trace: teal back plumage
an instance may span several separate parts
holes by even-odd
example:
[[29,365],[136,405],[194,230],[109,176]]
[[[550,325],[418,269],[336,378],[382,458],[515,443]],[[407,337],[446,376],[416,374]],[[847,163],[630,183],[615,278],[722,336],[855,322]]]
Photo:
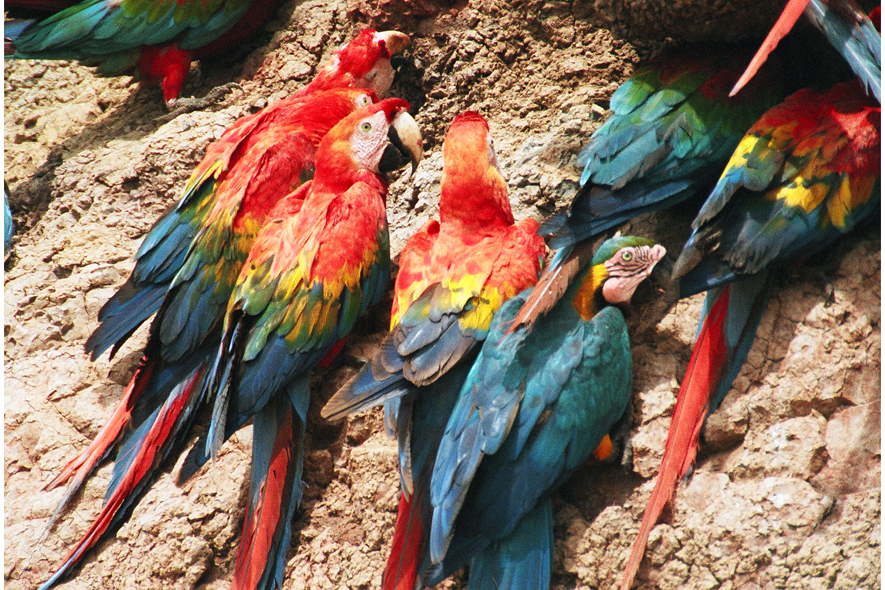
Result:
[[435,583],[455,571],[492,539],[504,539],[536,504],[583,463],[626,409],[631,389],[632,371],[628,337],[623,316],[617,308],[606,307],[589,322],[584,322],[566,296],[527,333],[523,328],[507,336],[511,321],[528,296],[529,290],[506,302],[496,316],[486,342],[463,387],[441,443],[430,491],[434,510],[430,542],[432,559],[439,564],[428,582]]
[[610,101],[612,114],[594,134],[577,159],[583,169],[580,179],[581,188],[575,197],[567,217],[556,216],[542,226],[541,234],[555,234],[549,244],[555,249],[566,247],[620,224],[640,214],[668,207],[710,187],[744,133],[764,111],[783,97],[777,63],[769,63],[754,84],[736,97],[728,98],[727,93],[751,54],[740,48],[706,47],[660,57],[642,67],[616,90]]
[[207,1],[149,0],[88,0],[29,26],[15,40],[16,54],[10,57],[26,59],[67,59],[84,60],[109,58],[101,72],[106,75],[118,74],[133,66],[138,59],[130,54],[139,47],[176,41],[182,50],[193,50],[216,40],[241,19],[249,7],[251,0],[213,0]]

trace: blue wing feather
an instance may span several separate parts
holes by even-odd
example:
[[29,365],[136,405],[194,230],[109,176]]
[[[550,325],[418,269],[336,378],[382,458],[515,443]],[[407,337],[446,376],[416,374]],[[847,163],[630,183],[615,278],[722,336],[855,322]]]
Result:
[[816,27],[821,30],[833,47],[837,49],[863,83],[868,92],[881,102],[881,36],[870,19],[845,3],[834,3],[847,5],[841,10],[821,0],[811,0],[805,9],[805,13]]
[[504,337],[509,321],[529,295],[527,291],[504,305],[492,325],[491,332],[465,384],[441,442],[431,486],[431,500],[434,506],[430,543],[431,560],[437,564],[444,559],[443,577],[456,569],[483,544],[509,534],[527,512],[584,461],[627,407],[632,373],[626,329],[621,313],[616,308],[605,308],[589,323],[582,323],[569,303],[562,302],[537,322],[527,335],[521,328]]

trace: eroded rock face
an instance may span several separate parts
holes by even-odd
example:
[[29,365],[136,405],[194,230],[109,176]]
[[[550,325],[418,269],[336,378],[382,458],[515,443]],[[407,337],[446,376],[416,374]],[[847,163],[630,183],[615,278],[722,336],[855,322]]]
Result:
[[[19,231],[5,278],[5,584],[10,589],[32,588],[46,579],[98,512],[111,469],[105,464],[49,535],[40,537],[62,492],[39,490],[102,426],[136,367],[146,334],[141,329],[112,361],[90,362],[81,347],[95,325],[98,308],[128,276],[139,241],[164,209],[174,203],[188,175],[211,141],[237,118],[291,93],[309,79],[318,64],[366,22],[391,25],[397,4],[313,1],[288,4],[248,50],[221,65],[204,64],[188,91],[201,95],[233,77],[242,85],[214,110],[187,114],[161,125],[153,121],[164,113],[158,90],[139,90],[126,79],[97,79],[85,68],[67,64],[7,63],[5,71],[5,170]],[[783,274],[746,366],[719,411],[709,419],[694,476],[680,486],[671,513],[653,530],[638,588],[877,588],[880,559],[880,247],[878,227],[848,238],[827,257]],[[412,101],[428,150],[416,175],[392,184],[389,212],[395,254],[410,234],[437,212],[442,138],[453,116],[468,108],[480,111],[490,123],[516,216],[543,217],[569,201],[577,185],[576,155],[603,117],[610,94],[648,50],[600,28],[590,9],[617,19],[634,19],[635,3],[402,2],[412,7],[401,27],[413,37],[412,60],[392,93]],[[556,496],[554,588],[614,588],[653,484],[679,382],[686,366],[702,298],[680,302],[654,326],[641,325],[641,308],[631,315],[636,376],[631,430],[632,466],[583,467]],[[395,447],[382,432],[379,411],[334,425],[319,418],[319,407],[356,369],[341,365],[314,379],[302,508],[297,514],[284,588],[372,588],[379,587],[399,497]],[[243,516],[251,448],[251,429],[243,429],[223,447],[220,458],[180,488],[173,483],[178,464],[161,476],[116,535],[99,545],[66,588],[226,588],[230,583]],[[687,235],[690,211],[643,216],[628,231],[658,238],[674,253]],[[386,308],[363,321],[345,353],[368,358],[388,325]],[[442,586],[463,587],[464,574]],[[667,11],[695,10],[683,2]]]

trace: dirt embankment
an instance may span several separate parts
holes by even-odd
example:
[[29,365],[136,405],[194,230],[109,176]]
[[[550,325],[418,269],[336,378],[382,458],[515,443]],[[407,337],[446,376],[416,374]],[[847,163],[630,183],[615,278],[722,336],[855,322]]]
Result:
[[[412,65],[392,92],[412,101],[428,149],[416,176],[393,183],[389,207],[394,255],[411,232],[436,213],[443,134],[454,115],[470,107],[489,119],[517,217],[543,217],[568,201],[576,187],[575,156],[604,116],[609,96],[651,46],[632,44],[599,25],[654,34],[675,18],[690,19],[698,3],[647,3],[643,13],[634,2],[483,2],[449,5],[420,1],[362,2],[289,2],[254,43],[220,65],[205,64],[187,90],[199,95],[232,78],[242,84],[214,110],[186,114],[162,125],[154,120],[164,114],[158,90],[139,90],[126,79],[97,79],[85,68],[67,64],[5,63],[5,172],[19,229],[5,277],[5,583],[9,589],[33,588],[47,577],[97,514],[111,469],[103,467],[54,530],[40,537],[62,491],[42,492],[39,488],[100,429],[135,368],[146,333],[139,331],[113,361],[89,362],[81,347],[96,323],[97,309],[129,275],[134,251],[155,219],[173,202],[207,145],[235,120],[304,85],[320,61],[368,21],[391,25],[395,11],[409,10],[398,26],[413,36]],[[809,265],[784,273],[745,368],[721,409],[709,422],[695,474],[680,489],[672,511],[653,532],[639,588],[880,588],[880,241],[877,227],[855,235]],[[323,422],[318,408],[355,369],[343,365],[315,380],[302,508],[297,515],[284,588],[378,588],[393,527],[398,495],[394,445],[381,432],[378,412],[339,425]],[[651,329],[638,329],[643,308],[632,313],[636,378],[631,433],[633,467],[582,468],[557,496],[554,588],[610,588],[615,585],[653,483],[678,385],[686,365],[702,299],[682,301]],[[230,582],[243,515],[252,435],[247,427],[226,444],[219,459],[181,488],[173,484],[177,467],[163,475],[114,537],[99,545],[66,588],[225,588]],[[692,212],[681,210],[637,219],[629,231],[657,238],[675,253],[686,236]],[[367,357],[388,324],[385,308],[362,322],[346,353]],[[722,25],[726,4],[710,2],[706,30],[744,34],[737,25]],[[684,24],[685,38],[699,34]],[[460,578],[443,586],[462,587]]]

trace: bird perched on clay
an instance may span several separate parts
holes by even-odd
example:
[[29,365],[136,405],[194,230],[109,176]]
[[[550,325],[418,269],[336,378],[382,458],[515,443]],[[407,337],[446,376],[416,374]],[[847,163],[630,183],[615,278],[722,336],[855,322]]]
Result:
[[329,130],[345,116],[376,100],[371,90],[354,88],[363,84],[385,94],[393,77],[389,51],[400,51],[408,44],[408,37],[396,32],[378,32],[366,29],[340,51],[298,96],[288,98],[239,120],[211,146],[186,185],[179,203],[159,219],[148,233],[136,255],[136,265],[127,281],[99,312],[100,325],[85,343],[94,358],[113,345],[111,356],[146,318],[163,306],[153,324],[142,362],[110,419],[91,444],[65,466],[60,474],[46,486],[50,489],[73,478],[53,520],[98,463],[110,451],[133,416],[137,403],[145,409],[138,412],[141,421],[154,414],[172,390],[198,371],[205,372],[207,360],[220,341],[220,324],[234,283],[255,238],[276,202],[313,175],[316,146]]
[[393,545],[384,578],[383,588],[412,588],[421,574],[415,558],[425,550],[429,526],[429,484],[436,446],[467,371],[501,304],[536,281],[545,252],[544,242],[536,233],[538,223],[530,218],[515,222],[508,198],[508,190],[499,168],[488,123],[480,114],[468,110],[454,118],[444,141],[439,220],[431,220],[409,239],[400,257],[391,318],[391,331],[372,360],[325,405],[322,416],[333,419],[386,402],[389,426],[397,435],[403,488]]
[[609,103],[613,114],[594,133],[577,160],[583,167],[579,189],[567,213],[554,216],[541,226],[541,234],[550,235],[549,244],[557,252],[525,307],[516,318],[516,324],[528,323],[551,306],[564,291],[571,278],[561,272],[576,243],[588,240],[641,214],[662,209],[709,191],[742,136],[764,111],[783,98],[779,63],[767,63],[756,79],[735,98],[727,95],[751,55],[749,48],[737,46],[703,46],[661,55],[642,66],[614,92]]
[[[12,53],[6,52],[6,57],[20,59],[77,60],[87,65],[96,66],[99,76],[116,76],[135,73],[143,83],[160,85],[166,105],[171,110],[177,106],[192,62],[221,55],[237,47],[247,38],[259,30],[280,5],[281,1],[229,0],[160,2],[140,0],[86,0],[69,7],[50,2],[58,11],[45,19],[4,23],[4,37]],[[6,9],[21,7],[31,8],[34,3],[12,1],[5,4]]]
[[[46,486],[50,489],[73,478],[53,518],[59,513],[101,459],[107,455],[131,420],[136,426],[161,428],[157,411],[180,385],[192,396],[195,376],[205,374],[208,361],[220,341],[220,325],[233,285],[254,240],[276,202],[313,175],[315,149],[328,130],[347,115],[376,100],[371,90],[347,88],[359,83],[374,87],[383,94],[392,82],[389,50],[401,50],[409,39],[400,33],[365,30],[321,71],[316,80],[297,96],[279,102],[258,113],[239,119],[210,149],[187,183],[182,199],[153,226],[136,255],[136,266],[126,283],[102,308],[99,314],[100,325],[87,341],[86,348],[96,356],[113,344],[112,355],[134,330],[162,304],[163,308],[153,322],[141,364],[108,422],[91,443]],[[161,446],[166,454],[177,437],[165,432]],[[342,89],[321,91],[340,83]],[[138,441],[144,435],[128,434]],[[180,424],[176,432],[187,431]]]
[[876,219],[880,209],[880,153],[881,109],[877,102],[866,95],[863,81],[856,79],[825,91],[801,90],[768,111],[746,134],[692,225],[693,232],[677,260],[673,275],[679,298],[708,290],[692,355],[678,394],[660,471],[627,565],[621,589],[629,588],[639,566],[650,531],[681,478],[693,463],[705,417],[719,406],[746,359],[770,293],[774,269],[797,263],[829,247],[834,241],[867,219]]
[[[301,449],[307,400],[307,373],[352,326],[356,318],[383,293],[389,271],[384,204],[386,185],[384,173],[421,158],[420,131],[407,113],[408,103],[395,98],[366,106],[343,118],[324,138],[317,149],[315,177],[275,203],[256,238],[222,312],[223,331],[211,335],[176,363],[143,362],[129,388],[142,387],[138,399],[129,401],[134,429],[124,435],[105,505],[94,524],[44,588],[48,588],[75,565],[108,529],[123,518],[156,473],[157,467],[173,449],[178,450],[201,403],[215,406],[208,447],[204,441],[195,454],[211,453],[250,416],[255,415],[253,481],[240,555],[234,575],[234,588],[275,588],[281,584],[291,516],[300,498]],[[280,363],[275,372],[258,368],[265,362]],[[156,333],[153,329],[146,353],[151,353]]]
[[[342,50],[300,96],[287,99],[239,121],[212,146],[186,186],[182,201],[156,224],[145,239],[132,277],[101,311],[103,323],[86,344],[96,355],[113,343],[117,347],[162,303],[162,309],[152,324],[143,359],[107,424],[89,445],[47,485],[48,489],[71,480],[52,521],[99,462],[119,441],[122,445],[108,493],[116,502],[108,502],[93,531],[86,536],[72,564],[111,527],[121,520],[151,482],[164,458],[179,451],[200,400],[201,385],[220,341],[223,315],[237,277],[256,236],[278,201],[313,175],[316,145],[343,117],[375,101],[372,90],[346,87],[363,82],[385,93],[393,77],[388,46],[401,50],[409,40],[403,34],[365,31]],[[345,88],[322,91],[337,84]]]
[[581,188],[574,198],[567,216],[556,216],[542,226],[545,233],[552,233],[550,243],[554,250],[583,240],[623,223],[640,214],[669,207],[712,186],[722,167],[742,136],[765,110],[783,98],[779,65],[772,63],[760,73],[760,78],[736,97],[729,97],[728,93],[751,55],[747,47],[711,46],[683,50],[659,56],[641,67],[615,91],[610,100],[611,116],[594,133],[577,160],[584,167],[580,179]]
[[270,222],[261,230],[239,277],[225,314],[222,342],[207,381],[207,397],[215,403],[204,448],[212,456],[227,437],[254,416],[253,464],[245,526],[234,578],[234,587],[273,588],[281,585],[292,516],[300,501],[305,421],[309,399],[308,371],[319,363],[350,330],[356,320],[383,296],[389,279],[390,263],[386,216],[387,174],[411,161],[414,170],[422,155],[421,135],[403,99],[387,99],[353,113],[331,130],[318,148],[316,176],[279,204]]
[[[237,121],[212,145],[187,182],[179,202],[154,224],[136,254],[136,265],[126,283],[99,311],[100,325],[87,341],[86,348],[95,358],[112,345],[118,348],[139,325],[159,308],[173,279],[184,268],[187,256],[191,274],[218,260],[205,261],[198,253],[205,249],[215,253],[221,245],[219,241],[235,235],[237,243],[243,241],[242,231],[248,231],[253,238],[262,224],[262,217],[276,201],[312,175],[314,152],[322,136],[344,115],[365,104],[364,99],[354,95],[355,104],[344,98],[331,98],[327,109],[322,99],[316,99],[312,106],[306,105],[305,99],[321,91],[343,88],[369,89],[382,98],[389,90],[394,73],[389,60],[408,46],[409,37],[394,31],[378,32],[367,28],[340,50],[320,71],[312,82],[293,96]],[[248,240],[234,258],[242,261],[248,252]],[[233,220],[237,220],[239,228],[232,228]]]
[[664,248],[647,239],[628,236],[607,239],[580,270],[562,298],[529,329],[521,325],[511,331],[511,323],[531,291],[525,291],[504,304],[492,323],[489,335],[465,381],[442,438],[432,474],[431,495],[433,513],[427,559],[432,564],[425,583],[432,586],[469,562],[469,588],[548,589],[553,557],[552,509],[549,496],[591,455],[628,406],[632,381],[631,356],[626,324],[617,305],[627,303],[640,282],[645,279],[665,253]]

